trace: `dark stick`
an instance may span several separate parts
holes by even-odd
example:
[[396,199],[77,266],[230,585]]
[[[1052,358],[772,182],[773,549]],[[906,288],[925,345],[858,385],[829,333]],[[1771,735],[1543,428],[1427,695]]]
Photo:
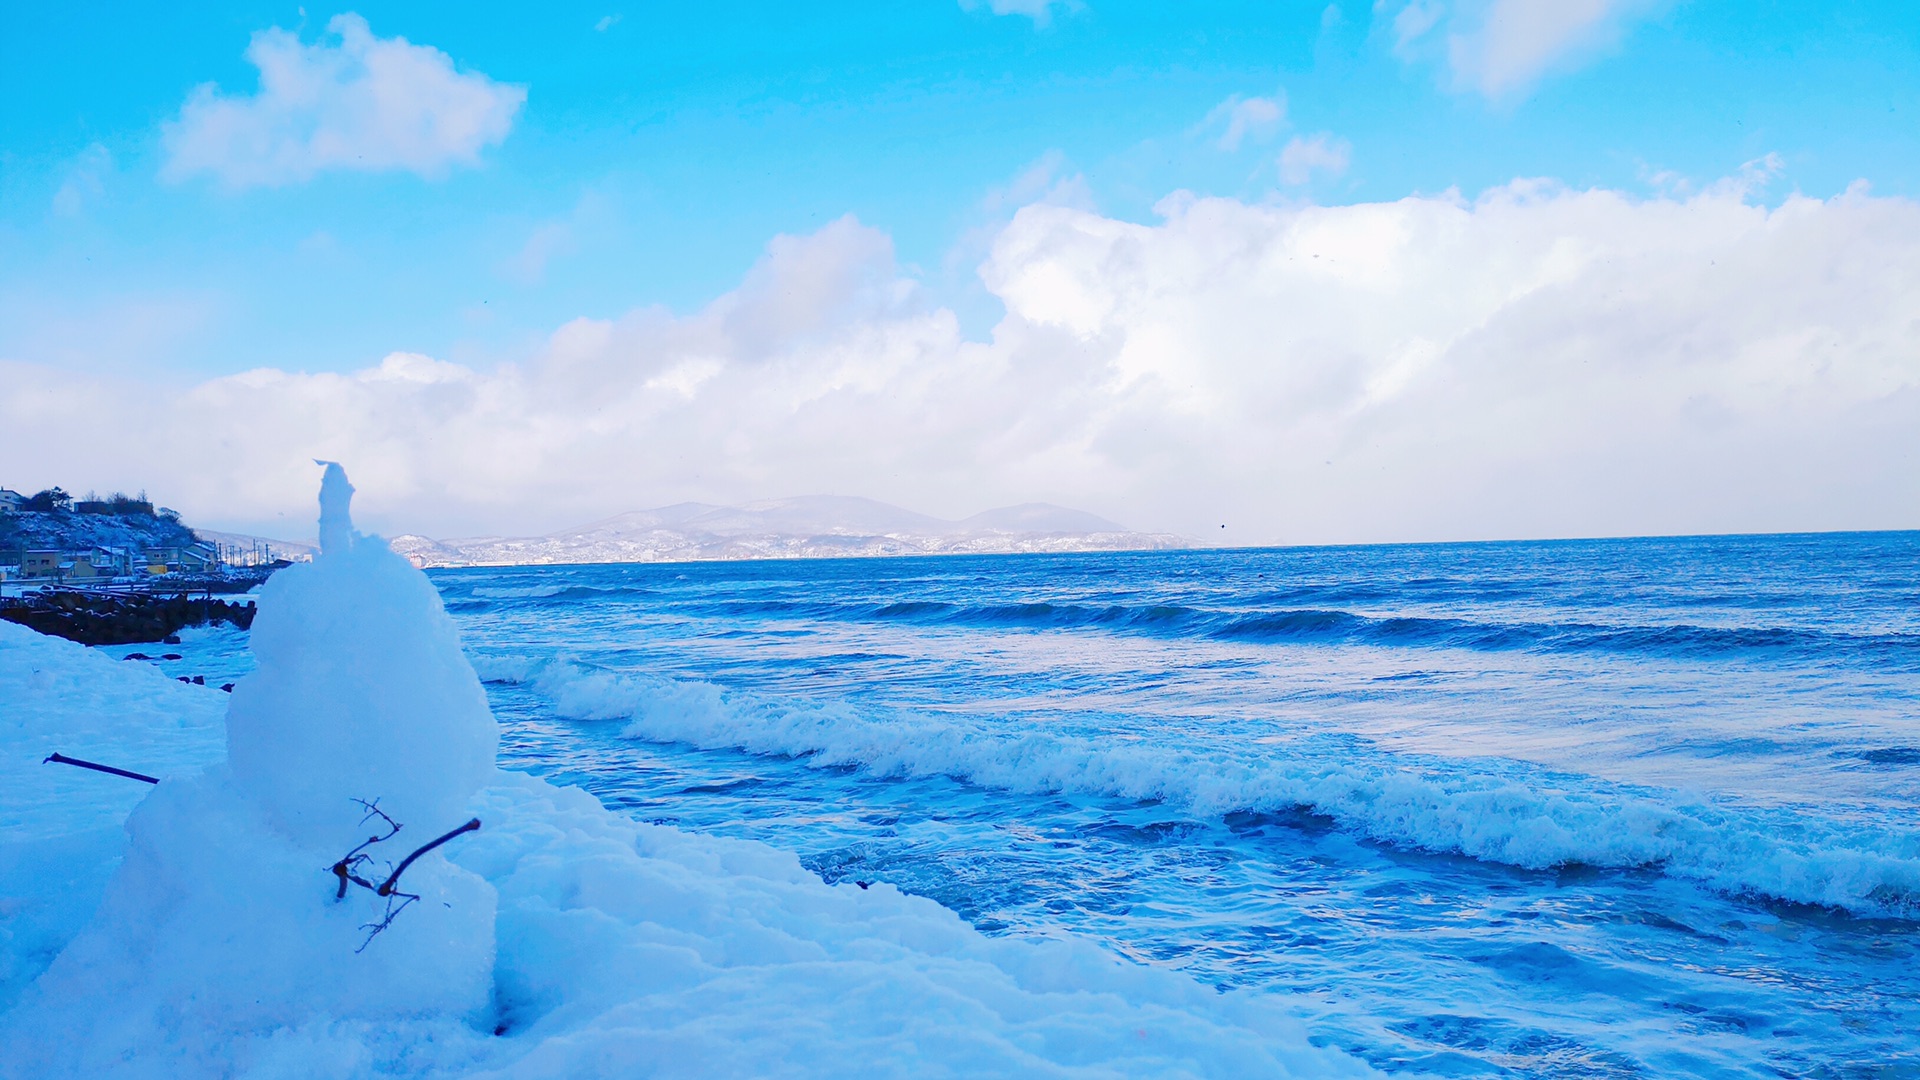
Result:
[[387,902],[381,920],[362,925],[368,934],[355,953],[364,951],[378,935],[391,926],[398,915],[421,897],[398,890],[397,884],[402,874],[421,856],[461,834],[480,829],[481,823],[476,817],[413,851],[377,886],[355,871],[373,861],[365,852],[367,848],[391,839],[400,831],[401,825],[378,807],[378,801],[352,800],[366,810],[362,825],[377,817],[388,827],[386,834],[371,836],[328,869],[337,879],[336,900],[344,899],[351,883],[375,892]]
[[377,816],[389,826],[389,831],[383,836],[372,836],[355,848],[330,868],[339,880],[336,899],[344,899],[349,881],[371,890],[377,888],[373,883],[351,872],[358,864],[371,860],[362,854],[366,848],[391,838],[400,831],[402,826],[378,808],[378,799],[371,803],[358,798],[351,800],[368,811],[361,820],[362,824]]
[[474,818],[417,849],[405,858],[376,891],[379,896],[387,896],[393,893],[398,879],[415,860],[426,853],[457,836],[470,831],[478,830],[481,826],[479,819]]
[[150,784],[159,784],[159,779],[144,774],[97,763],[68,757],[57,752],[44,759],[42,763],[60,763],[141,781]]
[[343,899],[346,894],[347,883],[352,882],[370,890],[377,888],[371,882],[352,872],[351,865],[347,860],[343,859],[330,868],[339,880],[336,900]]

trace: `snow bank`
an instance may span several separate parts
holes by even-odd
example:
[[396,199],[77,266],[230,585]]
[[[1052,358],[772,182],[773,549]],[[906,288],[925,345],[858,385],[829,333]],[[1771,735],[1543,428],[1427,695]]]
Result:
[[499,1020],[528,1050],[498,1073],[512,1077],[649,1076],[1162,1076],[1354,1076],[1369,1072],[1351,1059],[1307,1046],[1298,1026],[1276,999],[1217,993],[1182,976],[1127,964],[1084,942],[988,940],[938,904],[885,886],[825,885],[791,855],[757,843],[709,838],[619,818],[579,791],[516,775],[485,793],[481,813],[514,825],[481,833],[456,859],[493,880],[500,891]]
[[221,759],[222,715],[228,696],[210,688],[179,683],[140,662],[115,662],[102,652],[0,621],[0,775],[0,1009],[5,1009],[87,920],[120,859],[127,838],[121,826],[130,811],[151,792],[146,784],[41,762],[52,752],[111,763],[137,763],[138,769],[163,776],[196,770]]
[[[5,803],[4,960],[16,981],[46,967],[0,1019],[0,1076],[908,1076],[1362,1075],[1354,1059],[1310,1046],[1281,998],[1216,993],[1176,974],[1129,965],[1084,942],[989,940],[934,903],[886,887],[828,886],[779,850],[633,823],[579,791],[475,765],[497,736],[435,593],[379,541],[351,533],[344,475],[329,468],[319,559],[276,576],[255,629],[260,668],[232,695],[228,763],[217,760],[217,695],[171,683],[139,666],[0,626],[0,677],[17,746],[94,756],[164,774],[158,787],[7,758],[5,779],[34,781]],[[393,857],[473,813],[484,825],[418,860],[402,883],[422,897],[369,939],[386,902],[359,887],[338,900],[331,864],[373,831],[352,799],[376,800],[403,825]],[[97,883],[67,891],[70,921],[44,919],[63,873]],[[137,800],[120,844],[100,840],[101,826]],[[20,854],[44,843],[51,875],[29,872]]]

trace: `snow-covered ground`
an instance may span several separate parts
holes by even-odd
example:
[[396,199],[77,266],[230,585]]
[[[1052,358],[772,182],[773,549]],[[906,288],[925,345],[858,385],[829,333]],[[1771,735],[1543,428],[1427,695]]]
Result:
[[[1369,1072],[1350,1056],[1311,1046],[1282,997],[1217,992],[1176,974],[1126,963],[1084,941],[988,939],[933,902],[883,886],[827,885],[776,848],[638,823],[607,810],[586,793],[493,767],[497,728],[435,590],[383,542],[353,534],[346,515],[350,488],[335,466],[323,491],[322,557],[275,576],[263,592],[252,644],[260,666],[230,695],[171,681],[150,667],[0,623],[0,732],[0,1076],[1004,1076],[1352,1076]],[[482,823],[407,867],[398,889],[420,896],[373,936],[391,901],[340,880],[330,868],[357,844],[388,829],[353,801],[373,800],[403,828],[351,868],[376,883],[405,852],[473,816]],[[160,775],[158,786],[40,762],[54,750]]]

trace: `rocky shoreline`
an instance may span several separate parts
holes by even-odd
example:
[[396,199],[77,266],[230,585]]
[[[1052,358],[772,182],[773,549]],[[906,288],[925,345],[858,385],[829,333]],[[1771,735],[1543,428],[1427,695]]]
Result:
[[250,627],[256,611],[253,601],[231,602],[182,594],[100,593],[75,590],[48,590],[0,600],[0,620],[16,623],[42,633],[89,645],[117,645],[166,642],[184,628],[224,621],[244,630]]

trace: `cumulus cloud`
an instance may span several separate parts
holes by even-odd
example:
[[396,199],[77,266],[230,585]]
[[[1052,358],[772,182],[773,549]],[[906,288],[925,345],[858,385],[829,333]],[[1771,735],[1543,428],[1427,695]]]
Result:
[[1456,0],[1450,5],[1439,0],[1408,0],[1399,6],[1377,0],[1376,15],[1390,11],[1396,52],[1409,59],[1421,54],[1421,44],[1445,21],[1445,55],[1456,83],[1493,99],[1524,91],[1551,69],[1587,55],[1615,40],[1627,23],[1657,6],[1654,0]]
[[310,517],[311,457],[351,462],[370,518],[383,528],[440,534],[544,529],[685,498],[730,501],[812,492],[863,494],[950,516],[1029,499],[1076,505],[1132,525],[1246,543],[1920,526],[1920,203],[1864,192],[1756,206],[1739,178],[1678,199],[1519,181],[1468,200],[1452,194],[1341,207],[1170,197],[1148,224],[1054,203],[1024,207],[996,234],[979,273],[1006,313],[986,339],[974,339],[896,263],[887,236],[848,218],[809,236],[780,236],[737,288],[690,315],[643,307],[615,319],[574,319],[519,363],[486,371],[404,353],[352,374],[306,374],[266,368],[171,391],[17,362],[0,373],[19,392],[0,396],[0,460],[36,463],[68,487],[146,486],[203,522]]
[[1283,182],[1292,185],[1302,185],[1310,182],[1314,173],[1322,172],[1335,177],[1343,174],[1350,163],[1351,147],[1347,141],[1323,132],[1308,137],[1298,136],[1292,138],[1282,150],[1278,160],[1279,171]]
[[327,25],[337,43],[303,44],[295,35],[276,28],[254,34],[245,57],[259,70],[260,90],[251,96],[226,95],[210,83],[196,88],[163,134],[168,157],[162,176],[175,181],[205,173],[230,187],[271,186],[306,180],[326,169],[374,171],[404,170],[431,177],[442,174],[451,165],[478,165],[482,151],[505,138],[526,95],[525,88],[498,83],[479,73],[458,71],[447,53],[400,38],[376,38],[363,18],[351,13],[335,16]]

